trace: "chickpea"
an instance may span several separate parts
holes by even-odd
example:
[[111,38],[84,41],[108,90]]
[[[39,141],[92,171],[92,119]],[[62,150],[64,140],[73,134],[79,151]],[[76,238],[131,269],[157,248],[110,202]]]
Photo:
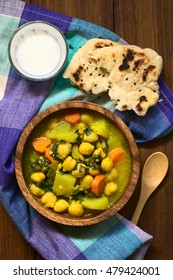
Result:
[[45,207],[52,208],[53,208],[55,203],[56,203],[57,199],[55,194],[52,192],[47,192],[42,196],[41,201],[44,205],[45,203]]
[[63,165],[63,171],[70,171],[74,169],[76,165],[77,161],[70,156],[69,156],[64,160]]
[[89,174],[93,176],[95,176],[99,174],[100,174],[100,170],[95,168],[95,169],[91,167],[89,169]]
[[58,150],[57,148],[58,153],[62,159],[64,159],[70,154],[72,147],[73,146],[69,143],[60,143],[58,146]]
[[45,179],[46,176],[45,175],[43,172],[36,172],[31,175],[31,180],[36,183],[41,183],[41,181]]
[[85,190],[91,187],[92,181],[93,181],[93,177],[91,175],[87,175],[82,179],[81,183],[83,187],[83,190]]
[[95,157],[97,162],[97,158],[99,162],[100,159],[104,159],[106,156],[106,155],[102,148],[98,148],[96,149],[95,149],[92,155],[93,157],[94,155],[94,159]]
[[34,184],[33,183],[30,187],[30,189],[31,193],[39,197],[40,196],[42,196],[45,192],[45,191],[38,187]]
[[83,208],[82,205],[78,202],[74,200],[73,200],[68,209],[69,214],[72,216],[78,217],[82,216],[84,211],[83,212]]
[[111,171],[109,171],[111,172],[106,174],[106,179],[108,182],[116,180],[118,177],[118,173],[116,169],[116,168],[113,167]]
[[117,184],[113,182],[108,182],[110,183],[107,183],[105,187],[104,192],[107,196],[111,196],[112,195],[116,192],[118,188]]
[[83,155],[88,156],[93,152],[94,148],[95,147],[91,144],[87,142],[84,142],[80,144],[79,148],[79,152]]
[[57,201],[54,206],[54,210],[55,212],[59,212],[59,213],[63,212],[68,209],[69,205],[69,204],[66,200],[62,199],[61,199]]
[[81,121],[87,124],[91,123],[92,121],[92,117],[88,114],[81,114]]
[[71,174],[76,178],[80,178],[84,176],[86,172],[86,165],[81,163],[78,163],[75,170],[74,171],[73,169]]
[[113,163],[110,157],[106,157],[106,158],[102,160],[101,165],[102,170],[108,172],[110,172],[113,167]]
[[87,130],[84,135],[84,141],[86,141],[90,143],[95,142],[98,140],[98,136],[95,132],[91,131],[88,129]]

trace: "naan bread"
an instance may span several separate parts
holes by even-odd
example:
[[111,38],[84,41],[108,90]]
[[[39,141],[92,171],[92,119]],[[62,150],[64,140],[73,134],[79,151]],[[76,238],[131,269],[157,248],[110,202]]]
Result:
[[114,101],[116,105],[116,109],[123,111],[124,110],[129,110],[133,109],[136,113],[141,116],[145,115],[149,107],[154,106],[157,102],[159,98],[159,87],[157,81],[162,69],[163,62],[161,57],[153,50],[148,48],[142,49],[136,46],[130,45],[120,45],[113,47],[109,47],[106,52],[102,49],[90,52],[89,56],[96,61],[98,68],[104,69],[105,71],[109,72],[109,76],[108,80],[110,85],[109,88],[109,93],[110,99]]
[[83,90],[88,93],[99,94],[100,92],[104,92],[108,91],[109,87],[108,76],[109,78],[109,73],[103,69],[99,68],[98,69],[97,62],[90,57],[89,58],[88,53],[102,48],[106,49],[111,46],[115,46],[120,44],[110,40],[102,39],[98,39],[94,38],[86,42],[74,55],[72,59],[63,76],[65,78],[70,78],[70,80],[72,84],[77,86],[80,90]]
[[111,100],[115,103],[116,109],[123,111],[126,110],[134,110],[137,115],[141,116],[145,115],[149,107],[154,106],[157,102],[159,98],[159,93],[158,78],[161,72],[163,64],[162,58],[153,50],[148,48],[142,49],[139,47],[132,45],[123,45],[109,40],[101,39],[91,39],[84,44],[74,55],[64,74],[64,78],[70,78],[71,83],[88,93],[98,94],[102,92],[109,94]]

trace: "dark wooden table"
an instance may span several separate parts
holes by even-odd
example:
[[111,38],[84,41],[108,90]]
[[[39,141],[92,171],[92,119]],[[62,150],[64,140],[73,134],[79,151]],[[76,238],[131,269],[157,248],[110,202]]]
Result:
[[[24,0],[27,2],[62,13],[75,17],[83,19],[112,30],[123,38],[129,43],[143,47],[149,47],[154,49],[163,57],[164,65],[162,76],[171,89],[173,90],[173,1],[171,0],[78,0]],[[152,195],[145,206],[138,224],[143,230],[151,234],[154,238],[146,256],[146,259],[156,260],[165,259],[173,260],[173,172],[172,168],[173,164],[173,133],[170,134],[161,139],[152,141],[149,143],[139,145],[141,160],[141,166],[143,166],[145,160],[152,152],[161,151],[165,153],[169,159],[169,168],[167,176],[156,191]],[[0,259],[12,260],[27,259],[42,259],[24,239],[15,227],[6,213],[2,206],[0,206]],[[130,220],[138,200],[140,189],[140,179],[137,188],[131,199],[120,213]]]

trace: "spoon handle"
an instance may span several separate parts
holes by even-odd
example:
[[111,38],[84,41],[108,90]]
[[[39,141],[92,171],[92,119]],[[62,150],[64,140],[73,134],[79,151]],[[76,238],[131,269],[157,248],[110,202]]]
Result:
[[149,197],[144,197],[140,196],[139,200],[134,213],[131,220],[136,226],[137,224],[139,219],[144,206],[148,198]]

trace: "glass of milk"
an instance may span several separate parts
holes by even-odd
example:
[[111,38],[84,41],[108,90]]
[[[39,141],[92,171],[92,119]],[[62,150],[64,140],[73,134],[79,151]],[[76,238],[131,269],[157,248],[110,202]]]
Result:
[[67,42],[65,37],[61,31],[55,26],[46,22],[42,21],[33,21],[19,27],[10,40],[8,48],[10,62],[18,73],[24,77],[31,80],[38,81],[42,81],[50,79],[57,75],[62,69],[67,59],[68,51]]

